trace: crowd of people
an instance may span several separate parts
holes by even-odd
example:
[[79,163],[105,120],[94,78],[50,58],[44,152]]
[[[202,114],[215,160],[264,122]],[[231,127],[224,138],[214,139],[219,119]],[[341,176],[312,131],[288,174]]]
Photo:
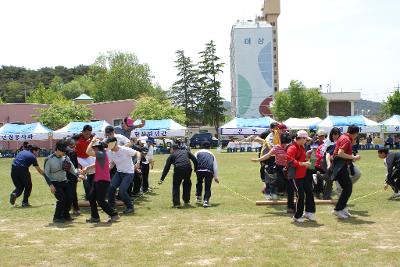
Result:
[[[78,217],[81,213],[78,201],[77,186],[78,182],[82,180],[85,193],[85,199],[89,201],[92,215],[86,221],[91,224],[100,222],[98,206],[109,216],[108,222],[112,223],[120,219],[116,206],[116,198],[121,199],[125,207],[123,214],[127,215],[134,212],[134,204],[132,200],[150,191],[149,180],[149,173],[153,165],[154,139],[150,138],[143,140],[131,137],[131,131],[144,125],[146,121],[142,120],[140,125],[135,126],[130,118],[125,118],[120,127],[107,126],[105,130],[105,137],[102,141],[92,133],[92,128],[89,124],[84,126],[81,133],[57,142],[55,148],[55,152],[45,159],[43,170],[39,167],[37,160],[39,150],[38,146],[27,146],[17,155],[12,164],[11,176],[16,189],[10,194],[10,203],[14,205],[18,197],[24,192],[22,207],[30,207],[29,200],[32,189],[31,175],[28,168],[33,165],[45,179],[51,192],[57,200],[53,219],[53,223],[62,223],[73,220],[72,214]],[[159,184],[163,182],[171,166],[174,165],[172,201],[174,208],[180,208],[180,187],[183,183],[183,199],[186,206],[190,203],[192,166],[190,160],[192,161],[197,175],[196,194],[196,202],[206,207],[210,207],[211,185],[213,179],[218,182],[216,157],[210,151],[210,143],[205,143],[202,150],[193,155],[184,144],[172,146],[171,153],[166,162]],[[203,182],[205,186],[204,201],[202,195]]]
[[[102,141],[94,135],[90,125],[84,125],[81,133],[57,142],[54,153],[45,160],[43,169],[38,165],[37,158],[40,149],[36,146],[27,144],[15,158],[11,168],[11,177],[16,189],[10,194],[10,203],[14,205],[18,197],[23,194],[22,207],[30,207],[29,200],[32,189],[31,175],[29,171],[29,166],[34,166],[39,174],[43,175],[57,201],[53,219],[54,224],[73,220],[71,215],[80,216],[77,189],[78,182],[82,179],[86,200],[90,202],[91,215],[86,222],[91,223],[100,222],[98,206],[109,216],[109,222],[114,222],[120,219],[116,206],[116,198],[121,199],[125,207],[123,214],[134,213],[134,204],[132,200],[151,190],[149,186],[149,173],[153,166],[154,139],[149,138],[145,141],[130,137],[133,129],[144,125],[145,121],[136,127],[129,118],[125,118],[120,127],[106,126],[105,137]],[[264,184],[262,192],[267,200],[277,200],[280,193],[284,192],[287,196],[287,213],[293,213],[293,222],[302,223],[305,219],[316,221],[316,208],[314,199],[332,200],[333,185],[336,184],[336,192],[338,200],[332,213],[342,220],[352,216],[348,209],[347,204],[353,190],[353,185],[361,178],[361,172],[354,163],[361,160],[355,145],[360,129],[353,125],[348,127],[347,132],[343,134],[335,126],[328,134],[320,129],[312,139],[307,132],[301,129],[292,137],[284,124],[273,122],[269,129],[254,139],[262,145],[259,157],[253,162],[260,162],[260,177]],[[181,208],[180,191],[181,185],[183,190],[182,197],[185,206],[190,204],[192,182],[191,178],[193,169],[197,176],[196,191],[196,202],[210,208],[211,186],[213,181],[219,183],[217,159],[210,150],[210,143],[205,142],[202,148],[193,155],[184,144],[176,144],[171,147],[171,154],[167,159],[158,184],[163,183],[172,165],[174,166],[172,185],[172,202],[174,208]],[[386,148],[380,148],[378,154],[387,168],[386,189],[390,186],[394,192],[393,198],[400,198],[400,153],[392,153]]]

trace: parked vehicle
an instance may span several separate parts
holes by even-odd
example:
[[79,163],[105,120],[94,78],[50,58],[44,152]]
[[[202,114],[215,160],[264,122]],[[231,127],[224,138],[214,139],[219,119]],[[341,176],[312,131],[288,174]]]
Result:
[[210,143],[211,147],[217,147],[218,143],[218,139],[214,138],[213,137],[211,133],[197,133],[193,135],[190,140],[190,147],[193,148],[199,148],[201,147],[203,143],[208,142]]

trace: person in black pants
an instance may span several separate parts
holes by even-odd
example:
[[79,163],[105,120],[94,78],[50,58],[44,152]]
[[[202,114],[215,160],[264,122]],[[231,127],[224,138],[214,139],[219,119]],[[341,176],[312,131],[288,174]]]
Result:
[[211,184],[214,177],[215,182],[219,183],[218,176],[218,172],[217,161],[215,157],[210,150],[210,143],[205,141],[202,145],[202,149],[197,152],[195,156],[198,162],[197,172],[196,173],[197,177],[196,192],[196,202],[201,204],[202,199],[201,194],[202,196],[203,182],[205,186],[203,202],[203,207],[211,207],[210,201],[211,193]]
[[192,167],[190,163],[190,159],[194,165],[194,170],[197,171],[197,167],[198,163],[196,157],[190,152],[186,150],[181,150],[178,145],[173,145],[171,149],[172,149],[172,154],[168,158],[165,165],[162,175],[158,184],[162,184],[165,178],[169,171],[171,164],[175,165],[174,166],[173,183],[172,195],[173,201],[173,208],[180,208],[180,186],[183,180],[183,193],[182,197],[184,201],[185,205],[189,205],[190,201],[191,181],[191,177]]
[[389,153],[389,149],[385,148],[382,148],[378,150],[378,157],[384,160],[384,163],[387,169],[387,173],[385,182],[385,186],[384,188],[385,190],[390,186],[394,192],[392,199],[396,199],[400,197],[400,153],[392,153],[394,152]]
[[[80,214],[80,209],[78,204],[77,187],[78,180],[77,177],[69,172],[67,172],[67,176],[68,184],[69,185],[72,196],[72,201],[73,215],[79,216]],[[75,149],[75,140],[72,138],[68,138],[67,137],[66,142],[68,146],[66,149],[66,154],[75,168],[78,169],[78,162],[77,155],[74,149]]]
[[352,193],[352,182],[350,178],[349,169],[349,165],[354,161],[360,160],[360,155],[353,155],[353,144],[354,144],[359,132],[359,127],[352,125],[348,127],[347,133],[343,134],[336,142],[336,146],[333,155],[334,159],[333,162],[333,173],[337,174],[334,175],[343,190],[339,198],[333,213],[340,219],[348,219],[351,215],[346,207],[348,199],[349,199]]
[[22,207],[30,207],[29,200],[30,195],[32,190],[32,186],[31,175],[29,171],[29,168],[32,164],[40,174],[44,175],[43,170],[39,166],[37,160],[38,155],[40,150],[38,146],[32,145],[28,145],[27,150],[23,150],[19,152],[13,161],[11,171],[11,177],[15,187],[13,191],[10,195],[10,204],[14,205],[17,198],[23,193],[24,193],[22,204]]

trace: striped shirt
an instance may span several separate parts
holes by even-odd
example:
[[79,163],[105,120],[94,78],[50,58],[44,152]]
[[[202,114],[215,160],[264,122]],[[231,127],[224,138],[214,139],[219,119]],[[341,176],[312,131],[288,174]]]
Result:
[[275,155],[275,161],[276,165],[282,166],[286,167],[287,163],[287,156],[286,149],[280,145],[275,145],[271,150],[271,154],[274,155]]

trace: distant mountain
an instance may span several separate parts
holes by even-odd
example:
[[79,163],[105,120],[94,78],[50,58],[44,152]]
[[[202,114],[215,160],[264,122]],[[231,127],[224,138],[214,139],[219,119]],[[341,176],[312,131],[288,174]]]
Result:
[[361,99],[361,100],[355,102],[354,113],[356,115],[375,116],[379,115],[380,112],[382,107],[382,103],[371,101]]

